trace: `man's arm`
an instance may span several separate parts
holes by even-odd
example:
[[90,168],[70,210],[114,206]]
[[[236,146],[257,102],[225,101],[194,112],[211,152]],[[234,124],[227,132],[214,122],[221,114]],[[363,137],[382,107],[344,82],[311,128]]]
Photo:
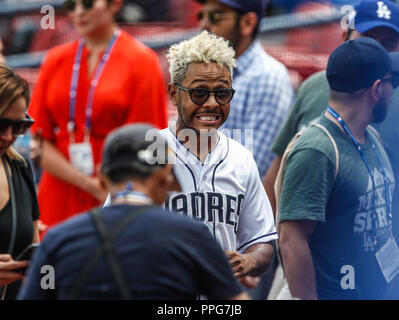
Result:
[[257,276],[263,273],[271,263],[274,250],[271,241],[277,239],[277,234],[274,221],[272,209],[261,181],[255,162],[250,155],[245,167],[248,171],[247,186],[244,202],[241,209],[237,232],[237,250],[225,252],[233,266],[236,277],[253,276]]
[[41,164],[43,168],[56,177],[89,193],[100,201],[105,201],[107,195],[105,191],[101,188],[99,178],[86,175],[73,166],[57,148],[51,142],[44,139],[43,142],[43,146]]
[[276,202],[274,190],[274,186],[280,166],[282,160],[282,156],[278,155],[276,155],[265,176],[263,183],[266,192],[273,211],[274,218],[275,218],[276,206]]
[[243,277],[248,275],[251,276],[258,276],[264,272],[272,261],[273,251],[273,246],[269,243],[258,243],[251,246],[242,254],[236,251],[225,251],[226,256],[228,257],[229,261],[233,268],[234,274],[237,278]]
[[309,300],[318,299],[316,287],[315,273],[313,261],[307,239],[308,239],[315,229],[316,222],[309,220],[288,220],[281,222],[280,228],[281,229],[279,242],[283,260],[284,268],[290,290],[292,296],[296,298]]

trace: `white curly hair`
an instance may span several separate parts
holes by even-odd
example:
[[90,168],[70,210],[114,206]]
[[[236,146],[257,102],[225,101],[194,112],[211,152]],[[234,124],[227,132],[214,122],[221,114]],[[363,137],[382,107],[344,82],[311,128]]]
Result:
[[190,39],[171,46],[167,55],[170,65],[169,70],[172,83],[177,84],[181,84],[181,83],[185,77],[189,64],[193,62],[200,62],[209,63],[214,62],[223,67],[227,68],[232,78],[233,74],[233,67],[235,67],[235,52],[233,48],[229,46],[229,42],[224,39],[206,31],[202,31],[200,34]]

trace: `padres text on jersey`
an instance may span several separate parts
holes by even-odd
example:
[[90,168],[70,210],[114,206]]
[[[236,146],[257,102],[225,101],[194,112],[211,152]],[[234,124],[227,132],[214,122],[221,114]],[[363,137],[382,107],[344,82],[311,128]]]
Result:
[[215,238],[221,245],[224,250],[237,250],[243,253],[250,246],[256,243],[267,242],[277,239],[272,210],[260,178],[255,162],[251,153],[239,143],[227,137],[222,133],[218,132],[219,138],[217,143],[208,154],[204,164],[178,140],[170,127],[161,131],[162,135],[168,140],[168,146],[176,153],[175,166],[175,173],[183,191],[170,193],[165,204],[166,208],[199,220],[206,224]]

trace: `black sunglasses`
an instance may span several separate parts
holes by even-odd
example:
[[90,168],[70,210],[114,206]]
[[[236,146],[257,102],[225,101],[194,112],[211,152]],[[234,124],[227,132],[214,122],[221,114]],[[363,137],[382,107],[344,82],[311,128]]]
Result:
[[[71,12],[75,10],[76,4],[76,0],[67,0],[63,2],[63,7],[66,11],[70,11]],[[90,10],[93,6],[93,5],[96,0],[81,0],[81,3],[83,7],[87,10]]]
[[175,85],[177,88],[187,92],[189,92],[192,102],[198,105],[202,105],[203,104],[209,99],[210,93],[214,93],[216,101],[221,105],[224,105],[229,103],[232,99],[234,95],[235,91],[234,89],[230,88],[223,88],[215,90],[210,90],[203,88],[194,88],[192,89],[180,86],[181,85]]
[[216,25],[225,17],[229,15],[233,15],[238,16],[242,14],[241,12],[236,11],[232,12],[228,12],[220,10],[207,11],[203,10],[198,12],[197,13],[197,18],[200,22],[204,17],[208,17],[207,18],[212,25]]
[[23,134],[33,125],[34,121],[28,114],[25,114],[25,119],[19,120],[14,120],[6,118],[0,118],[0,134],[4,133],[11,125],[12,127],[12,133],[14,136],[18,136]]
[[389,78],[381,79],[382,82],[386,82],[390,81],[392,84],[392,86],[395,90],[399,85],[399,75],[394,75],[396,76],[393,76]]

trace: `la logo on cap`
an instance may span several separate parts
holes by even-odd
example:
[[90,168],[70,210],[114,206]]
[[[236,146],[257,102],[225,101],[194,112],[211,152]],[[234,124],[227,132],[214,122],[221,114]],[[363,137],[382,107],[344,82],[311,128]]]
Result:
[[391,12],[388,8],[386,4],[382,1],[378,1],[377,3],[378,7],[378,10],[376,11],[379,18],[384,18],[388,20],[391,19]]

